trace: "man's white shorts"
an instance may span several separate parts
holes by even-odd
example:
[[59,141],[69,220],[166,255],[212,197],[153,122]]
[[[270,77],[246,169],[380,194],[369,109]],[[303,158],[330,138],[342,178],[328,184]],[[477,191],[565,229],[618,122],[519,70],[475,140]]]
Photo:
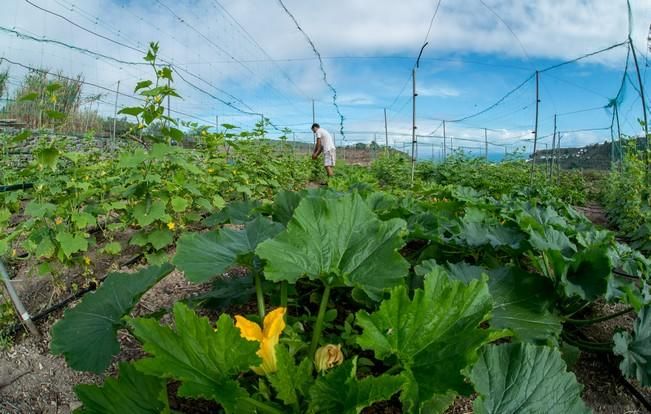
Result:
[[327,167],[334,167],[336,162],[336,150],[332,149],[334,150],[324,152],[324,165]]

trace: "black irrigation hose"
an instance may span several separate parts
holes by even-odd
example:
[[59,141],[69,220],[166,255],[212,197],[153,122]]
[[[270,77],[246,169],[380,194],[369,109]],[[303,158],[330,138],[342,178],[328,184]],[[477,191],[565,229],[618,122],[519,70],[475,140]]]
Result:
[[624,377],[614,361],[612,355],[608,355],[606,359],[606,365],[609,370],[613,376],[617,378],[627,391],[636,399],[651,413],[651,404],[639,390]]
[[24,183],[20,184],[8,185],[0,186],[0,193],[4,192],[8,192],[22,190],[29,189],[34,187],[34,183]]
[[[104,279],[101,279],[96,282],[92,282],[89,286],[78,291],[59,302],[44,310],[32,316],[31,319],[34,323],[45,318],[50,314],[60,309],[69,303],[80,298],[88,292],[96,290]],[[7,328],[7,332],[10,336],[14,336],[25,326],[21,323],[16,323]],[[125,262],[121,264],[121,267],[129,266],[135,263],[144,256],[141,252]]]
[[[651,404],[641,392],[632,384],[627,380],[621,372],[614,359],[615,357],[612,352],[608,352],[605,356],[606,356],[605,361],[606,368],[610,371],[611,375],[617,379],[624,387],[628,393],[632,396],[643,406],[651,413]],[[588,339],[580,332],[576,332],[580,336],[584,339]]]

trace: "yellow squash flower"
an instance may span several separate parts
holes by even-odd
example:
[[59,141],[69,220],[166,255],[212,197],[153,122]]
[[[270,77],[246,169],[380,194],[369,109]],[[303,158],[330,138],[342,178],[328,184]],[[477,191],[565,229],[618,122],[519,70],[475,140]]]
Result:
[[328,344],[318,349],[315,353],[314,361],[316,368],[318,372],[323,372],[336,366],[341,364],[344,358],[343,354],[341,350],[341,344],[338,345]]
[[279,307],[266,315],[264,319],[264,330],[257,323],[250,321],[239,315],[235,316],[236,322],[236,326],[240,331],[242,337],[248,340],[260,342],[260,348],[257,353],[263,361],[261,366],[257,367],[252,367],[252,370],[259,375],[264,375],[272,373],[277,370],[275,347],[278,344],[279,338],[286,325],[284,319],[286,308]]
[[174,222],[169,222],[168,221],[167,226],[169,230],[174,230],[176,226]]
[[63,223],[63,219],[60,217],[56,217],[55,220],[55,224],[58,225],[59,225]]

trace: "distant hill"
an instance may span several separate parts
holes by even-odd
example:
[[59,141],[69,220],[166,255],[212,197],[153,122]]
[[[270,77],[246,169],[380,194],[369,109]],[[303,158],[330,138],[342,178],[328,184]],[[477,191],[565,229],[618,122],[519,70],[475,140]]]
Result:
[[[583,147],[575,148],[560,148],[555,151],[555,157],[562,169],[582,169],[605,170],[610,169],[611,163],[611,153],[615,161],[620,160],[620,146],[618,141],[614,142],[614,149],[611,142],[606,142],[598,144],[594,144]],[[536,151],[536,161],[541,163],[550,161],[552,156],[552,149]],[[637,138],[637,148],[643,150],[646,144],[644,138],[641,137]],[[632,139],[622,140],[623,145]]]

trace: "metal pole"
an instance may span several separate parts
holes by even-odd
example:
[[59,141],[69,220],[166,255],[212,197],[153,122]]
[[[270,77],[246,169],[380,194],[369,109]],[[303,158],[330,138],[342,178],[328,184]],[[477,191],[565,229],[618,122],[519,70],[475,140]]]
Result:
[[384,115],[385,133],[385,155],[388,154],[388,132],[387,115],[386,108],[384,108]]
[[614,109],[615,117],[617,128],[618,143],[619,147],[620,163],[620,171],[622,167],[623,152],[622,143],[622,141],[620,123],[617,103],[615,103]]
[[557,126],[557,116],[555,113],[554,118],[554,128],[552,146],[551,161],[549,175],[549,179],[552,180],[554,167],[555,157],[556,142]]
[[19,317],[25,324],[28,329],[35,337],[40,338],[40,333],[36,327],[31,319],[31,317],[21,301],[11,282],[9,275],[2,261],[0,261],[0,275],[2,278],[10,298],[17,312]]
[[219,120],[218,115],[215,116],[216,124],[215,122],[216,129],[216,133],[219,133]]
[[444,139],[443,146],[443,162],[447,157],[446,138],[446,122],[447,121],[443,120],[443,141]]
[[487,128],[484,128],[485,136],[485,158],[487,162],[488,160],[488,149],[487,132]]
[[630,48],[633,56],[636,69],[637,77],[640,90],[640,94],[642,102],[643,116],[645,137],[645,153],[646,175],[648,180],[649,161],[649,157],[648,153],[649,149],[649,136],[647,115],[646,102],[644,92],[644,88],[641,76],[636,53],[631,37],[629,37]]
[[435,149],[434,143],[430,144],[432,145],[432,163],[434,163],[435,157],[434,155]]
[[411,180],[412,186],[414,181],[415,167],[416,157],[415,159],[416,143],[416,107],[416,69],[415,66],[412,70],[412,90],[413,94],[412,99],[412,163]]
[[120,81],[117,82],[117,87],[115,101],[114,111],[113,130],[113,134],[112,138],[113,144],[115,147],[116,141],[116,135],[117,119],[117,115],[118,99],[120,87]]
[[[312,116],[313,124],[316,123],[315,112],[315,102],[313,98],[312,103]],[[316,133],[313,134],[314,144],[316,144]]]
[[536,155],[538,132],[539,110],[539,105],[540,101],[539,96],[539,72],[537,71],[535,72],[536,88],[536,100],[535,123],[535,127],[533,132],[534,134],[534,143],[532,156],[531,179],[531,183],[533,182],[534,172],[536,160]]

